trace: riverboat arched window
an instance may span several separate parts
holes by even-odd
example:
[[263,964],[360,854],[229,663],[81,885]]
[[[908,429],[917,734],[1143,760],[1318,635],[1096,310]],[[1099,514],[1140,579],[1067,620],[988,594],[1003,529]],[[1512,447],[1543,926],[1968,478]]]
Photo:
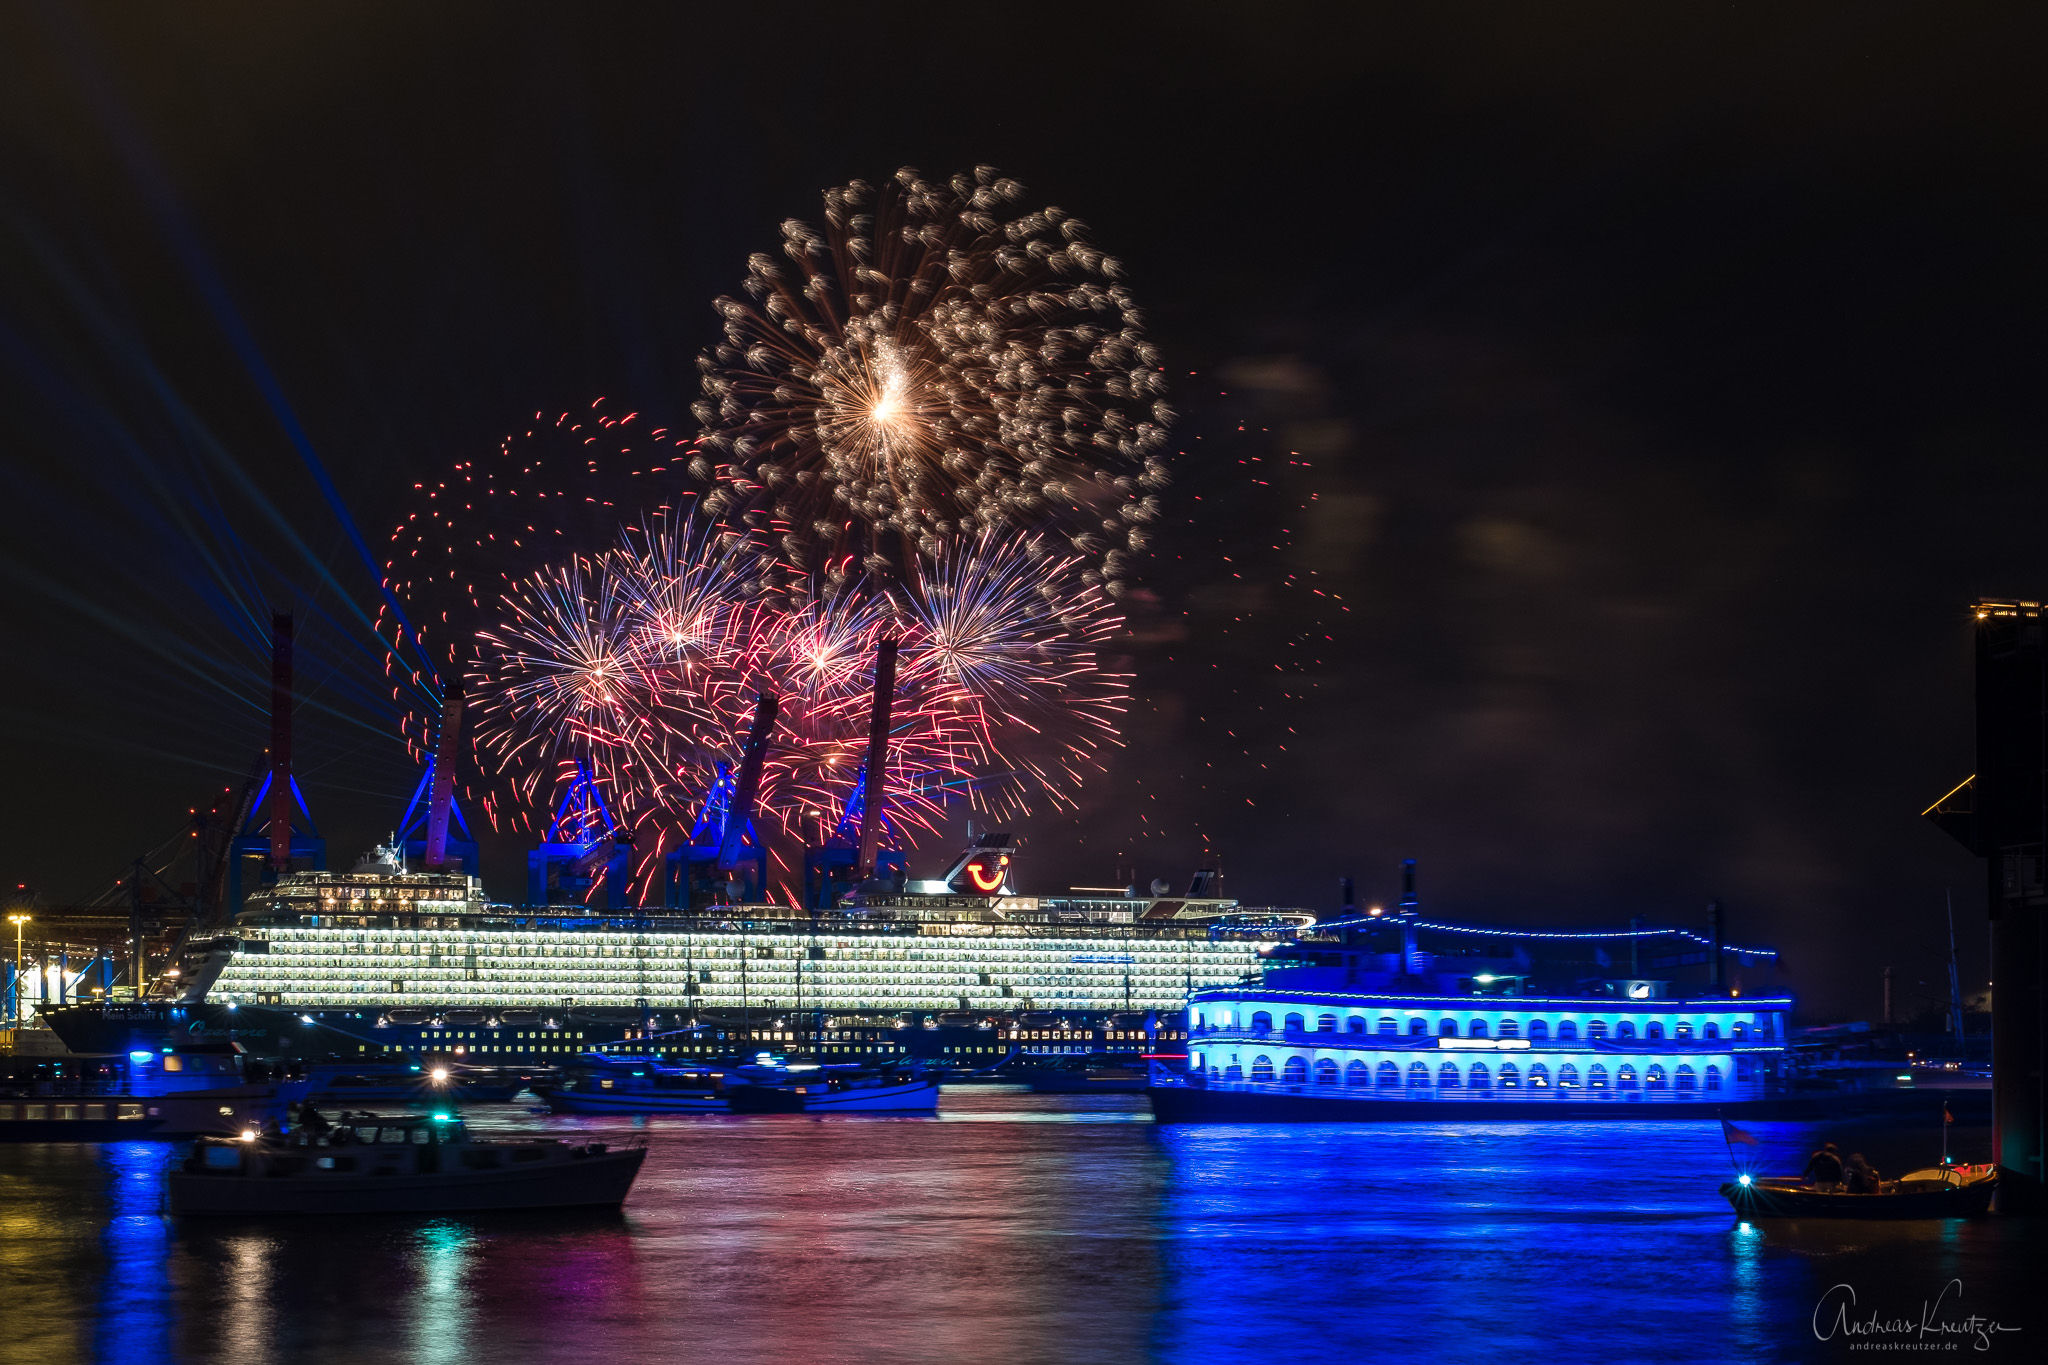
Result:
[[1505,1089],[1520,1088],[1520,1077],[1517,1067],[1511,1063],[1504,1063],[1499,1067],[1498,1080],[1500,1088]]
[[1527,1036],[1533,1041],[1548,1041],[1548,1026],[1545,1020],[1536,1019],[1529,1022]]
[[1558,1040],[1562,1042],[1577,1041],[1577,1024],[1571,1020],[1564,1020],[1559,1023],[1557,1033]]
[[[1392,1016],[1384,1016],[1379,1018],[1376,1025],[1377,1033],[1382,1036],[1398,1036],[1398,1023]],[[1357,1021],[1362,1025],[1363,1019]]]
[[1363,1016],[1353,1015],[1346,1018],[1346,1029],[1348,1033],[1362,1035],[1367,1031],[1367,1021]]
[[1542,1063],[1534,1063],[1530,1068],[1528,1080],[1531,1089],[1543,1089],[1549,1087],[1549,1077],[1546,1065]]
[[1411,1064],[1408,1073],[1408,1084],[1410,1088],[1427,1089],[1430,1082],[1429,1070],[1426,1064],[1419,1061]]
[[1660,1021],[1651,1021],[1646,1025],[1645,1036],[1647,1040],[1662,1040],[1664,1036],[1664,1027]]
[[1315,1066],[1315,1080],[1318,1085],[1338,1085],[1340,1076],[1338,1064],[1333,1059],[1320,1059]]
[[1654,1091],[1661,1091],[1666,1088],[1667,1080],[1667,1074],[1664,1068],[1659,1064],[1652,1064],[1645,1074],[1645,1084],[1647,1089]]
[[1617,1068],[1616,1083],[1616,1090],[1630,1091],[1638,1089],[1638,1082],[1637,1075],[1632,1065],[1623,1064]]
[[1254,1057],[1251,1067],[1250,1080],[1257,1082],[1261,1081],[1268,1082],[1274,1080],[1274,1073],[1272,1061],[1269,1057],[1262,1055]]
[[1680,1021],[1674,1026],[1673,1037],[1680,1040],[1688,1040],[1692,1038],[1694,1030],[1692,1024],[1688,1021]]
[[1439,1036],[1454,1037],[1458,1032],[1458,1026],[1454,1019],[1446,1018],[1439,1021],[1438,1029]]
[[1588,1021],[1586,1029],[1587,1040],[1605,1040],[1608,1036],[1608,1029],[1605,1021],[1599,1020]]
[[1711,1092],[1718,1092],[1721,1088],[1721,1074],[1717,1066],[1709,1064],[1704,1071],[1704,1089]]
[[1408,1030],[1409,1035],[1415,1037],[1426,1037],[1428,1033],[1428,1027],[1426,1019],[1419,1017],[1410,1018]]
[[1731,1038],[1737,1040],[1746,1039],[1747,1031],[1745,1023],[1738,1021],[1731,1026]]
[[1319,1014],[1317,1021],[1317,1032],[1335,1032],[1337,1027],[1337,1017],[1331,1013]]
[[1272,1026],[1272,1017],[1270,1013],[1265,1011],[1259,1011],[1252,1014],[1251,1027],[1256,1031],[1269,1031]]
[[1568,1063],[1560,1065],[1558,1075],[1558,1086],[1561,1091],[1579,1087],[1579,1077],[1575,1065]]
[[1718,1023],[1709,1022],[1703,1025],[1702,1037],[1707,1040],[1718,1040],[1720,1035]]
[[1519,1025],[1518,1021],[1510,1019],[1500,1021],[1498,1029],[1498,1036],[1502,1038],[1514,1038],[1519,1036]]
[[1483,1091],[1490,1088],[1490,1079],[1488,1068],[1482,1063],[1474,1063],[1470,1068],[1468,1076],[1468,1082],[1471,1089]]
[[1456,1064],[1447,1062],[1440,1067],[1438,1078],[1439,1089],[1455,1089],[1461,1087],[1461,1077]]
[[1623,1020],[1617,1023],[1615,1030],[1615,1037],[1617,1041],[1626,1040],[1633,1040],[1635,1036],[1634,1022],[1627,1020]]
[[1603,1064],[1595,1063],[1588,1070],[1587,1089],[1602,1090],[1609,1088],[1608,1074]]
[[1301,1032],[1304,1028],[1304,1019],[1302,1015],[1295,1013],[1289,1013],[1284,1018],[1284,1027],[1287,1032]]
[[1696,1087],[1696,1076],[1693,1068],[1689,1065],[1681,1064],[1677,1069],[1675,1075],[1676,1089],[1681,1092],[1693,1092]]
[[1475,1038],[1483,1038],[1489,1035],[1487,1023],[1484,1019],[1475,1018],[1470,1021],[1468,1036]]
[[1298,1084],[1306,1082],[1308,1074],[1308,1064],[1302,1057],[1289,1057],[1284,1064],[1283,1077],[1287,1083]]
[[[1401,1079],[1398,1066],[1390,1061],[1379,1063],[1376,1075],[1378,1089],[1399,1089]],[[1364,1063],[1354,1061],[1347,1069],[1347,1085],[1362,1086],[1366,1084],[1366,1067]]]

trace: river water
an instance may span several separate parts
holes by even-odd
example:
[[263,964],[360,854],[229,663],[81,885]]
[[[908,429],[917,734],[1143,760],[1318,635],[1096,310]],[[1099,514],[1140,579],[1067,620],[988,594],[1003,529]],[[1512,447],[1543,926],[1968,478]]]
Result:
[[[1716,1123],[1155,1126],[1140,1098],[1035,1096],[1006,1086],[948,1088],[942,1118],[567,1119],[500,1105],[472,1111],[472,1128],[649,1134],[652,1153],[623,1213],[173,1222],[162,1213],[168,1144],[0,1146],[0,1361],[20,1365],[81,1361],[330,1362],[945,1362],[1288,1361],[1730,1362],[1849,1359],[1913,1338],[1948,1359],[2033,1356],[2048,1334],[2038,1283],[2039,1224],[2010,1217],[1922,1224],[1741,1225],[1715,1193],[1731,1166]],[[1939,1154],[1938,1128],[1829,1133],[1892,1174]],[[2019,1331],[1846,1337],[1840,1319],[1914,1320],[1956,1280],[1931,1317],[1954,1324],[1974,1312]],[[1808,1126],[1755,1124],[1763,1171],[1795,1171],[1822,1134]],[[1981,1160],[1986,1134],[1958,1129],[1957,1153]]]

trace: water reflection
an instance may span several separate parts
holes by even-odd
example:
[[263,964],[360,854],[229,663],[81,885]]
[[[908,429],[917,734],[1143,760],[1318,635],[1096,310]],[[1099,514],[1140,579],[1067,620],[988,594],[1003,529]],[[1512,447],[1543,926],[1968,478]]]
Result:
[[[2034,1310],[2022,1269],[2031,1226],[2015,1220],[1923,1225],[1739,1224],[1714,1192],[1730,1165],[1714,1124],[1155,1127],[1135,1098],[1034,1096],[994,1088],[949,1092],[940,1121],[658,1119],[640,1126],[653,1143],[643,1178],[624,1213],[295,1220],[165,1219],[160,1213],[167,1146],[0,1147],[0,1358],[29,1365],[75,1360],[380,1362],[858,1359],[1012,1361],[1456,1360],[1711,1361],[1809,1358],[1813,1304],[1829,1284],[1854,1282],[1862,1301],[1912,1313],[1950,1277],[1964,1280],[1966,1306],[2026,1325]],[[631,1129],[627,1121],[558,1123],[508,1108],[477,1113],[475,1128]],[[1818,1132],[1766,1131],[1761,1168],[1794,1170]]]
[[105,1261],[93,1334],[93,1354],[99,1359],[157,1360],[170,1358],[175,1300],[165,1273],[169,1238],[165,1209],[166,1147],[160,1143],[122,1142],[99,1147],[99,1165],[105,1173],[102,1243]]

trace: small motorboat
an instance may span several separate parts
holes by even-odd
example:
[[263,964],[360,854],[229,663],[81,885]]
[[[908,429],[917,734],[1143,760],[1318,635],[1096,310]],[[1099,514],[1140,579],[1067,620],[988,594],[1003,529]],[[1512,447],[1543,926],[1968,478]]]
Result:
[[396,1117],[344,1112],[334,1123],[303,1124],[287,1133],[267,1134],[250,1128],[237,1139],[200,1138],[183,1164],[168,1174],[171,1213],[178,1215],[290,1215],[336,1213],[402,1213],[617,1206],[623,1202],[646,1156],[644,1144],[614,1149],[603,1143],[572,1144],[551,1138],[471,1141],[460,1118],[450,1113]]
[[539,1090],[551,1112],[581,1114],[725,1114],[730,1112],[724,1071],[717,1069],[666,1066],[652,1057],[590,1053],[583,1055],[568,1069],[568,1080]]
[[1914,1171],[1897,1180],[1881,1182],[1877,1193],[1850,1193],[1840,1190],[1821,1190],[1802,1180],[1744,1175],[1719,1187],[1722,1195],[1744,1219],[1815,1218],[1880,1219],[1934,1219],[1977,1216],[1987,1212],[1997,1185],[1997,1168],[1992,1165],[1946,1165]]
[[771,1059],[735,1068],[726,1080],[731,1112],[738,1114],[792,1113],[864,1113],[931,1114],[937,1110],[940,1086],[934,1079],[907,1068],[876,1068],[859,1065],[776,1061]]
[[1082,1058],[1064,1059],[1054,1065],[1021,1073],[1021,1078],[1027,1079],[1033,1092],[1066,1094],[1087,1093],[1144,1094],[1149,1083],[1149,1069],[1143,1061],[1098,1052]]

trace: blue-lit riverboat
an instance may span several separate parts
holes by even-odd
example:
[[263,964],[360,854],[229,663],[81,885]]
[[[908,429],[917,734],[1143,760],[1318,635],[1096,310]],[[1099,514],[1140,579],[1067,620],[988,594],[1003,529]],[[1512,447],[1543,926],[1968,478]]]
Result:
[[[1657,1118],[1762,1112],[1784,1056],[1792,999],[1778,992],[1751,993],[1725,979],[1726,960],[1767,966],[1774,952],[1722,945],[1717,930],[1641,929],[1571,933],[1433,923],[1422,918],[1411,898],[1393,915],[1354,915],[1271,952],[1257,982],[1195,990],[1189,997],[1185,1069],[1156,1068],[1148,1092],[1161,1121]],[[1705,980],[1688,988],[1647,972],[1619,975],[1605,969],[1612,949],[1655,969],[1703,967]]]

